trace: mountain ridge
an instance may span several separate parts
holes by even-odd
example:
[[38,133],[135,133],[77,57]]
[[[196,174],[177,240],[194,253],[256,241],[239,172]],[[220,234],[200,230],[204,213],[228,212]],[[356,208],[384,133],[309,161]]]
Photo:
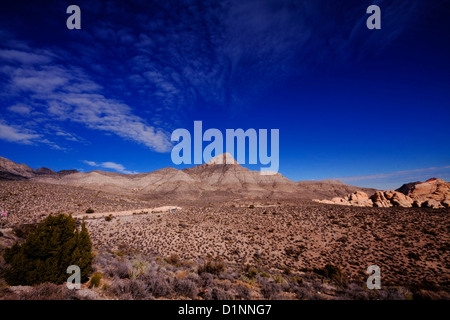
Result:
[[146,173],[132,174],[127,174],[97,170],[86,172],[79,172],[75,170],[63,170],[56,172],[47,168],[33,169],[24,164],[18,164],[5,158],[0,158],[0,180],[6,175],[6,180],[27,180],[46,183],[75,186],[124,194],[155,198],[195,199],[206,198],[214,199],[255,198],[271,199],[286,198],[311,199],[318,196],[323,197],[342,196],[351,192],[362,191],[373,193],[374,189],[354,187],[338,181],[293,181],[278,173],[271,175],[261,175],[259,171],[252,171],[240,165],[228,154],[223,154],[215,157],[206,163],[189,168],[179,169],[168,167]]

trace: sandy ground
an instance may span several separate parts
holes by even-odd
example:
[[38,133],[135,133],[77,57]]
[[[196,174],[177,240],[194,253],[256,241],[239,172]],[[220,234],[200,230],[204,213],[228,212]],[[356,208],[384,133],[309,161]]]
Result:
[[173,206],[160,206],[162,207],[151,208],[137,209],[115,212],[106,212],[87,214],[78,214],[73,217],[86,217],[89,219],[93,219],[105,217],[109,216],[116,217],[120,217],[138,215],[148,214],[155,213],[168,213],[172,211],[181,210],[181,207]]

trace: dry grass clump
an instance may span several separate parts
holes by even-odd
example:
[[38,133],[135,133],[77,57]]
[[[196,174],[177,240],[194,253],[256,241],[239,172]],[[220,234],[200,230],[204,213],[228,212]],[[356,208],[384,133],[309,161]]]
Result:
[[100,286],[101,278],[102,280],[103,276],[101,273],[98,272],[95,272],[92,276],[89,282],[89,288],[98,287]]
[[198,274],[207,273],[213,274],[214,275],[218,275],[226,270],[226,266],[222,259],[220,258],[212,259],[214,258],[209,258],[204,264],[199,266],[198,269]]

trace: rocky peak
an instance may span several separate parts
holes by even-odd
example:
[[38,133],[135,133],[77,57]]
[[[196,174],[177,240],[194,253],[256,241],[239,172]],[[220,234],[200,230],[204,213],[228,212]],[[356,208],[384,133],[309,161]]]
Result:
[[229,164],[233,165],[238,164],[237,162],[230,153],[226,152],[226,153],[221,154],[214,157],[209,161],[205,164],[210,165],[225,164]]

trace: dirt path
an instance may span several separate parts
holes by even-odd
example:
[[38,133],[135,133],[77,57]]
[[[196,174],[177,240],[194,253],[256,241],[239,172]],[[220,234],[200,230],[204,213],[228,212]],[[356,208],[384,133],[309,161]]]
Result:
[[87,217],[87,219],[93,219],[105,217],[110,215],[114,217],[126,216],[130,216],[138,214],[138,215],[142,214],[161,213],[168,213],[172,211],[173,210],[178,210],[182,209],[181,207],[173,206],[163,206],[161,207],[151,208],[137,209],[124,211],[114,212],[91,213],[91,214],[84,213],[75,215],[74,217]]

